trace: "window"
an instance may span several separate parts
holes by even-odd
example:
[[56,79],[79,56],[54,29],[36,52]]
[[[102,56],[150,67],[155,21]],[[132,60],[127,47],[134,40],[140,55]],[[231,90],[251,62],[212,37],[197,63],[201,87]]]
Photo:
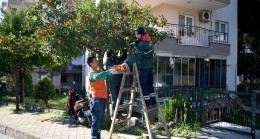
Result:
[[216,35],[215,40],[216,41],[227,41],[228,39],[228,24],[227,22],[217,21],[215,23],[215,32],[216,30],[215,37]]
[[67,82],[67,76],[65,75],[61,75],[61,82],[63,83]]
[[226,60],[210,59],[208,59],[196,58],[196,86],[199,86],[205,88],[221,88],[226,89]]
[[159,57],[158,55],[157,59],[157,63],[154,64],[160,64],[155,66],[156,68],[157,66],[157,73],[155,74],[158,74],[154,76],[156,82],[154,82],[157,87],[172,86],[173,86],[173,81],[174,81],[173,79],[174,75],[173,77],[174,62],[174,58],[170,57]]
[[75,74],[74,77],[74,81],[77,83],[81,83],[82,81],[82,76],[79,74]]
[[194,26],[194,17],[185,15],[179,15],[179,25],[180,23],[179,34],[181,36],[190,36],[192,34],[193,30],[192,31],[192,26]]
[[222,33],[228,33],[227,27],[227,23],[226,22],[216,21],[215,24],[215,31]]
[[174,57],[168,57],[158,56],[154,67],[157,67],[154,72],[154,83],[156,87],[183,86],[198,86],[204,88],[221,88],[226,89],[226,60],[202,58],[177,57],[173,58]]

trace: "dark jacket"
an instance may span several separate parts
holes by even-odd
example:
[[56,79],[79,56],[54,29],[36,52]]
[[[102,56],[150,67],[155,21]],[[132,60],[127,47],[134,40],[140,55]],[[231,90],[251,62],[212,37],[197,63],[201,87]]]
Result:
[[[114,87],[119,86],[121,85],[122,75],[123,74],[116,74],[108,81],[107,82],[108,87]],[[114,59],[111,59],[107,60],[106,64],[106,68],[107,70],[111,68],[112,66],[120,64],[120,61]]]
[[130,65],[136,62],[139,69],[140,68],[145,69],[149,69],[153,68],[154,50],[154,46],[149,35],[147,34],[145,34],[138,40],[136,44],[137,44],[135,48],[135,52],[131,57],[124,61],[129,65]]

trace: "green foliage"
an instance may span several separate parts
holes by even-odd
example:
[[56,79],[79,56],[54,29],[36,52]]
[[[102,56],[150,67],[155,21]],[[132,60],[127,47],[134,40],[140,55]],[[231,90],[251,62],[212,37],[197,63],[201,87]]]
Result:
[[104,124],[102,128],[103,129],[109,131],[110,129],[110,127],[112,122],[109,118],[109,120],[106,120],[105,119]]
[[171,131],[172,133],[176,135],[183,136],[195,137],[195,134],[191,128],[186,124],[180,124],[182,125],[175,126]]
[[26,96],[30,96],[33,95],[33,83],[32,78],[30,73],[26,73],[24,80],[24,92]]
[[188,101],[186,97],[182,96],[179,97],[169,98],[168,98],[165,100],[163,106],[162,106],[165,117],[167,122],[173,121],[177,122],[177,121],[181,123],[185,123],[187,122],[188,110]]
[[138,128],[130,128],[130,129],[124,132],[124,133],[134,135],[141,136],[142,134],[142,130]]
[[56,95],[55,88],[52,82],[47,76],[43,76],[38,82],[36,86],[35,87],[35,98],[45,100],[46,94],[46,90],[48,93],[48,98],[55,98]]
[[[32,95],[33,89],[32,78],[30,74],[31,73],[26,73],[24,80],[24,92],[26,96]],[[15,76],[12,74],[7,74],[7,78],[6,83],[8,91],[12,94],[9,95],[13,95],[16,90],[15,89],[15,81],[16,83]]]
[[124,51],[128,49],[128,44],[136,40],[133,29],[139,26],[144,26],[155,44],[167,37],[168,33],[160,31],[154,27],[163,27],[167,21],[163,15],[156,17],[151,14],[151,6],[149,5],[142,6],[135,1],[129,5],[121,0],[113,0],[109,1],[105,0],[101,0],[97,7],[95,4],[95,0],[75,0],[72,6],[65,2],[61,6],[61,1],[49,1],[45,0],[43,1],[39,1],[30,7],[28,14],[31,19],[29,20],[32,26],[36,26],[38,34],[36,34],[40,44],[51,50],[53,60],[63,63],[74,58],[88,49],[92,55],[95,55],[102,61],[103,54],[110,49],[117,51]]
[[15,76],[12,74],[7,74],[6,83],[7,89],[12,95],[12,92],[15,92],[15,81],[16,83]]

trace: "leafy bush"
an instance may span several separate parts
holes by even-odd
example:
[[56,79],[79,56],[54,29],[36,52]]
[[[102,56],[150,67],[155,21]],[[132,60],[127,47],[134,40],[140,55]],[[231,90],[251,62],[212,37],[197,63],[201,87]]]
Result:
[[188,101],[186,97],[180,96],[182,97],[174,98],[167,98],[164,102],[163,106],[162,106],[165,117],[167,122],[173,121],[177,122],[178,121],[182,123],[186,123],[188,114]]
[[15,76],[12,74],[8,74],[6,79],[6,83],[7,89],[10,94],[8,95],[12,95],[12,91],[13,93],[13,95],[15,95],[14,91],[15,93],[15,81],[16,83]]
[[30,73],[26,73],[24,80],[24,92],[26,96],[30,96],[34,94],[32,93],[33,91],[33,83],[32,78]]
[[[24,93],[27,97],[28,96],[32,95],[33,86],[32,82],[33,84],[32,78],[30,74],[31,73],[26,73],[25,77],[24,78]],[[16,80],[14,75],[12,74],[8,74],[7,76],[6,85],[7,83],[7,88],[10,93],[9,95],[14,95],[16,90],[15,89],[15,84]]]
[[202,130],[201,129],[201,124],[197,122],[195,122],[191,128],[188,124],[177,124],[172,127],[170,128],[172,128],[171,133],[173,133],[175,135],[182,136],[195,137],[196,135],[196,131]]
[[35,87],[35,95],[36,99],[41,99],[45,100],[46,94],[46,90],[48,93],[48,98],[55,98],[56,95],[55,88],[51,80],[47,76],[43,76],[38,82],[36,86]]
[[60,93],[59,89],[56,88],[55,91],[58,95]]

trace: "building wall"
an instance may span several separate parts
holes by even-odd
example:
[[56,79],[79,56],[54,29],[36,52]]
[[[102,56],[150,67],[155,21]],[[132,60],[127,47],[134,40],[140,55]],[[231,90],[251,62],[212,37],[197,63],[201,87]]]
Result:
[[219,9],[215,11],[212,13],[212,17],[213,21],[216,20],[224,21],[228,22],[228,28],[230,47],[230,56],[227,57],[227,83],[229,87],[228,89],[234,91],[236,90],[237,86],[236,81],[237,83],[237,57],[238,41],[237,37],[238,31],[238,11],[237,6],[238,2],[235,0],[231,0],[229,5],[221,9]]
[[[229,57],[223,56],[222,57],[220,53],[215,56],[210,56],[213,57],[218,57],[227,59],[227,82],[228,90],[236,91],[237,65],[237,35],[238,31],[237,10],[237,1],[230,1],[229,5],[223,8],[216,10],[212,11],[211,18],[212,20],[209,22],[201,22],[199,19],[199,15],[200,11],[188,9],[180,7],[174,6],[175,5],[162,4],[157,6],[152,9],[152,13],[157,16],[160,15],[164,15],[168,21],[168,23],[177,24],[179,24],[179,16],[180,14],[189,15],[194,17],[194,26],[197,26],[211,30],[215,30],[215,21],[223,21],[228,23],[228,27],[229,39],[230,47],[226,48],[229,49],[230,53]],[[214,44],[214,46],[218,47],[218,44]],[[183,52],[184,55],[188,56],[185,52],[185,55]],[[224,46],[220,45],[222,46],[220,47],[226,47]],[[171,49],[175,49],[173,48],[168,48]]]
[[197,26],[209,29],[211,29],[211,22],[204,23],[199,21],[199,15],[200,11],[196,10],[193,10],[180,7],[172,5],[164,4],[162,4],[152,8],[151,13],[157,16],[162,15],[164,15],[168,21],[168,23],[177,24],[179,24],[179,15],[181,14],[194,17],[194,26]]
[[[61,91],[61,78],[60,74],[58,75],[53,77],[53,84],[55,87],[55,89],[59,89],[57,90]],[[31,73],[33,84],[34,85],[36,85],[38,81],[40,78],[38,73],[36,72],[38,71],[35,71]],[[51,77],[49,76],[48,76],[49,78]],[[43,74],[42,76],[44,76]]]

